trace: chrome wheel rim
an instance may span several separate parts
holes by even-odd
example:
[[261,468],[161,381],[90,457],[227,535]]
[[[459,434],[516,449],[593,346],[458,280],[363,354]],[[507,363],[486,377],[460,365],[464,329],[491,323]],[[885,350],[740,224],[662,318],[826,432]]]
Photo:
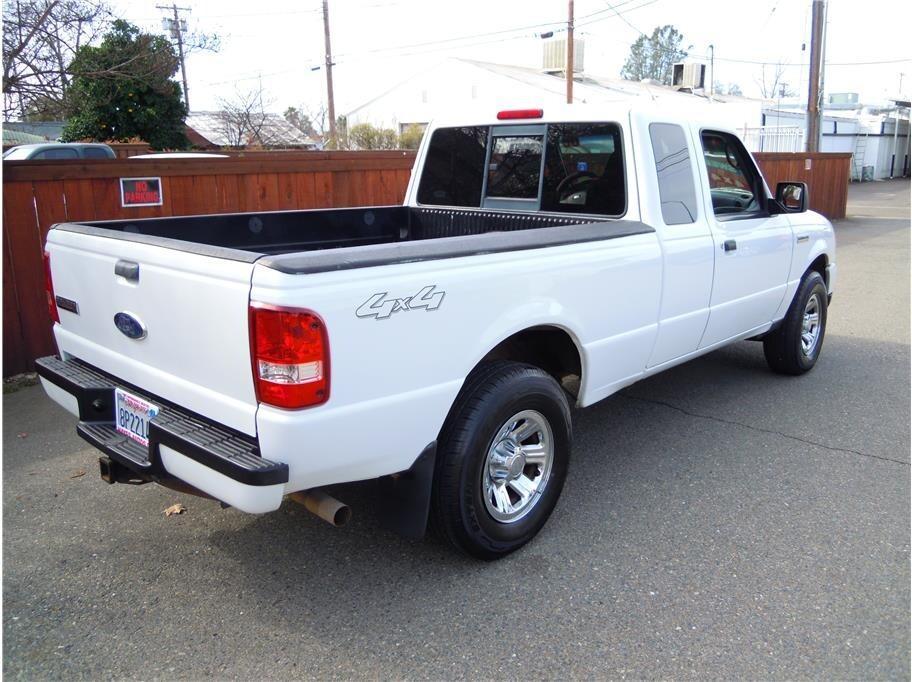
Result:
[[546,418],[539,412],[532,410],[524,410],[512,416],[498,430],[488,451],[482,473],[482,493],[488,513],[497,521],[503,523],[514,523],[526,516],[536,506],[549,481],[553,461],[554,445],[552,430]]
[[801,348],[802,352],[805,356],[809,356],[813,354],[819,342],[821,329],[820,322],[821,305],[818,294],[814,294],[809,299],[806,305],[802,320],[801,339]]

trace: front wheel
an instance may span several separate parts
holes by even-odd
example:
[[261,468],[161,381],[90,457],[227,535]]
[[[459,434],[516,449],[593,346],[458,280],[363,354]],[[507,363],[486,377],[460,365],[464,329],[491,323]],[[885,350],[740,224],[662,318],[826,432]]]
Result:
[[432,506],[432,522],[456,548],[478,558],[496,559],[516,550],[534,537],[548,519],[558,499],[567,473],[571,443],[570,410],[565,393],[552,377],[536,367],[514,362],[499,361],[482,365],[469,376],[442,431],[439,443]]
[[764,353],[769,366],[776,372],[793,375],[803,374],[814,367],[821,351],[826,329],[828,299],[825,283],[821,275],[814,270],[805,275],[800,284],[793,300],[779,328],[764,337]]

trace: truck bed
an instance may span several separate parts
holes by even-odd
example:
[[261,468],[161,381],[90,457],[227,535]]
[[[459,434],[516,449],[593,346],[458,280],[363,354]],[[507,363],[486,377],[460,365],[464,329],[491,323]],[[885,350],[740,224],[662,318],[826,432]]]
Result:
[[184,251],[248,262],[257,262],[287,272],[312,272],[382,264],[396,261],[451,257],[508,250],[533,248],[652,232],[652,228],[637,222],[603,218],[536,212],[394,206],[210,215],[59,224],[58,229],[147,243]]

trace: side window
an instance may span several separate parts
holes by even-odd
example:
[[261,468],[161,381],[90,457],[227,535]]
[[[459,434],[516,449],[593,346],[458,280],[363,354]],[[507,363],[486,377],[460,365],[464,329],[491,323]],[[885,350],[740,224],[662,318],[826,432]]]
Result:
[[702,132],[702,141],[713,207],[716,215],[726,215],[755,212],[760,209],[760,183],[743,146],[735,137],[724,133],[710,132]]
[[547,211],[621,216],[626,211],[626,196],[620,127],[615,124],[607,123],[568,123],[549,125],[544,179],[540,210]]
[[488,127],[438,128],[432,135],[424,163],[418,191],[418,203],[430,205],[457,206],[478,208],[481,204],[481,195],[484,178],[486,149],[488,133]]
[[488,172],[486,196],[500,198],[537,199],[539,191],[539,184],[543,143],[543,135],[504,135],[493,137]]
[[104,148],[96,147],[87,147],[82,150],[83,154],[83,158],[90,159],[106,159],[110,158],[109,154]]
[[72,148],[55,148],[41,151],[32,157],[33,160],[47,160],[70,159],[78,158],[78,154],[76,150]]
[[653,123],[648,126],[656,167],[663,220],[666,225],[689,224],[695,222],[698,214],[691,160],[684,131],[678,124]]

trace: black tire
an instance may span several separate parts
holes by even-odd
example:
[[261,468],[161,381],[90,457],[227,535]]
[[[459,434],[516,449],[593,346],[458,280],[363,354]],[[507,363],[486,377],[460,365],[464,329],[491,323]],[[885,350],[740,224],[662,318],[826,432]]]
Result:
[[[538,533],[552,512],[562,489],[567,474],[571,447],[571,415],[566,395],[554,379],[537,367],[510,361],[498,361],[481,365],[469,375],[443,427],[438,443],[431,512],[431,521],[434,528],[457,548],[470,555],[487,560],[500,558],[524,545]],[[482,479],[489,467],[488,454],[501,428],[521,411],[532,411],[547,420],[553,443],[550,472],[538,498],[519,519],[506,523],[496,520],[486,506]]]
[[[812,369],[816,363],[821,351],[826,329],[828,297],[824,280],[817,271],[809,271],[803,278],[791,304],[779,328],[765,336],[763,340],[764,354],[770,368],[776,372],[791,375],[800,375]],[[810,301],[816,297],[819,331],[813,347],[806,352],[802,340],[804,317]]]

